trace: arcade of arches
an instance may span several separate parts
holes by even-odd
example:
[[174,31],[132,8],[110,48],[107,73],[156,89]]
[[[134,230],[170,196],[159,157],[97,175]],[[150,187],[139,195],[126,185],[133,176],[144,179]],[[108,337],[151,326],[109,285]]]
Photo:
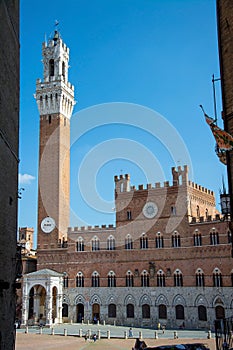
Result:
[[[111,302],[109,305],[102,305],[101,301],[96,297],[90,302],[91,306],[90,312],[87,312],[87,306],[84,297],[77,296],[72,303],[70,298],[63,294],[64,280],[64,274],[48,269],[44,269],[25,275],[23,281],[22,325],[35,324],[41,324],[49,326],[55,323],[70,322],[70,321],[80,323],[88,320],[95,323],[104,319],[113,320],[117,320],[119,311],[116,304]],[[139,310],[137,305],[128,301],[125,305],[125,313],[126,319],[134,319],[138,313]],[[225,317],[225,310],[221,298],[217,297],[214,302],[215,316],[216,319],[221,319]],[[152,305],[144,302],[140,304],[142,320],[151,320]],[[207,307],[203,305],[197,305],[198,321],[208,322]],[[175,315],[175,319],[185,321],[185,306],[181,304],[176,304],[174,309]],[[165,321],[168,320],[168,305],[162,304],[158,304],[158,318]],[[105,312],[107,306],[107,315],[102,314]],[[73,312],[75,307],[75,314]]]

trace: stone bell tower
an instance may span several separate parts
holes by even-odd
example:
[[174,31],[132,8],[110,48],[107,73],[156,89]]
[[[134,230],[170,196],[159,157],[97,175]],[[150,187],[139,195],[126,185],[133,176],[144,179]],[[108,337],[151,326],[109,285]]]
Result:
[[59,32],[55,31],[52,39],[42,44],[43,66],[43,80],[37,79],[35,96],[40,115],[40,132],[39,155],[38,225],[38,253],[44,249],[52,249],[66,246],[67,236],[67,228],[69,224],[70,190],[70,119],[73,109],[74,103],[74,87],[68,81],[68,73],[69,49],[62,40]]

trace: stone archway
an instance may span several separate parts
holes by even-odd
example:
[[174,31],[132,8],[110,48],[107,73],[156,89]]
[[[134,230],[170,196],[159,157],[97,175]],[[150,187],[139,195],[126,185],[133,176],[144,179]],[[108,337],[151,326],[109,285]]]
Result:
[[33,318],[32,322],[36,323],[39,322],[43,322],[44,325],[50,326],[54,323],[62,323],[62,306],[63,284],[63,274],[57,272],[49,269],[45,269],[30,273],[23,276],[23,290],[22,297],[23,301],[22,308],[22,325],[28,325],[29,319]]
[[46,288],[41,285],[37,284],[33,286],[32,286],[30,290],[29,290],[28,311],[28,324],[35,324],[40,323],[44,324],[46,322],[45,317],[45,308],[44,308],[46,297]]
[[82,303],[78,303],[76,306],[77,322],[78,323],[82,323],[82,322],[84,319],[84,304]]
[[100,305],[96,303],[95,302],[92,306],[92,315],[93,323],[96,324],[97,324],[100,319]]
[[225,310],[223,306],[222,305],[218,305],[216,306],[215,307],[215,318],[218,319],[224,319],[225,317]]

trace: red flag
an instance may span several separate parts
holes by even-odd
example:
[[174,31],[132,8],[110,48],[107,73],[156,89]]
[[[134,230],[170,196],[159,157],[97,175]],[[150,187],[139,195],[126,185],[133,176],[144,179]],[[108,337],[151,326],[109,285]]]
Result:
[[205,113],[205,117],[206,121],[210,127],[214,136],[218,147],[220,151],[228,151],[233,149],[233,138],[229,133],[224,130],[223,130],[216,125],[214,124],[214,120],[207,115]]

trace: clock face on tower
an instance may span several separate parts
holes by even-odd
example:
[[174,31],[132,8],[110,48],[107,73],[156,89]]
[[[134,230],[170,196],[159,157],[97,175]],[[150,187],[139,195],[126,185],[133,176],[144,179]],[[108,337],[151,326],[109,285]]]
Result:
[[41,223],[41,228],[44,233],[48,233],[52,232],[55,227],[55,223],[54,219],[50,217],[47,217],[43,219]]
[[143,210],[143,215],[147,218],[153,218],[157,215],[158,211],[158,209],[157,205],[153,202],[148,202],[144,205]]

